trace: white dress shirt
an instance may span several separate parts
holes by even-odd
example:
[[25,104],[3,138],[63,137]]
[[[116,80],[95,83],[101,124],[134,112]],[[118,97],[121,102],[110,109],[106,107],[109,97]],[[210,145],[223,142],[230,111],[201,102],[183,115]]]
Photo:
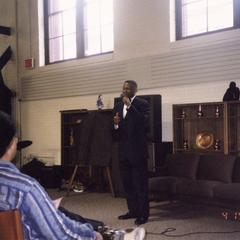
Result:
[[133,101],[136,96],[136,95],[130,99],[130,105],[128,106],[125,104],[124,103],[123,110],[123,118],[125,118],[127,113],[127,111],[131,106],[132,101]]
[[[122,113],[123,117],[123,120],[125,118],[128,110],[131,106],[131,104],[128,106],[125,104],[124,103],[123,110],[123,115]],[[130,103],[133,103],[132,102],[136,96],[137,95],[133,96],[130,100]],[[114,124],[114,128],[117,129],[118,129],[119,126],[116,124]]]

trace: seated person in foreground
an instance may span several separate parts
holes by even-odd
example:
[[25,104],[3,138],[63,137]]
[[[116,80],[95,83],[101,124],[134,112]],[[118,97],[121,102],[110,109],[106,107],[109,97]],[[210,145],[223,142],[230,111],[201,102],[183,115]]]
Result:
[[[58,209],[45,191],[35,179],[20,172],[13,163],[10,162],[15,158],[17,147],[17,138],[15,137],[16,131],[14,123],[8,115],[0,111],[0,211],[16,209],[20,211],[22,223],[23,223],[24,237],[25,240],[72,240],[76,239],[81,240],[102,240],[104,235],[108,240],[110,232],[112,237],[112,231],[100,231],[103,235],[93,230],[93,225],[85,222],[98,222],[90,219],[85,219],[62,208]],[[120,230],[122,233],[122,240],[143,240],[145,236],[145,229],[139,227],[128,231]],[[113,231],[113,235],[118,237],[119,240],[118,232]]]
[[94,231],[91,225],[87,223],[83,223],[72,220],[66,216],[56,208],[46,192],[35,179],[21,173],[19,171],[11,162],[15,158],[17,147],[17,139],[15,136],[16,132],[14,124],[8,115],[0,111],[0,211],[3,211],[13,209],[19,209],[23,225],[25,239],[42,239],[63,240],[78,239],[85,240],[102,239],[100,233]]

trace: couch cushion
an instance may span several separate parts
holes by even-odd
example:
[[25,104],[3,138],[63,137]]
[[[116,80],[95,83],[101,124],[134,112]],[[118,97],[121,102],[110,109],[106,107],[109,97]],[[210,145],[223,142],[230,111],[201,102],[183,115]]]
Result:
[[176,184],[176,188],[177,194],[188,196],[195,196],[213,198],[213,188],[219,185],[222,185],[222,183],[218,181],[199,180],[180,179],[179,179]]
[[176,193],[176,182],[177,178],[176,177],[166,176],[162,176],[160,177],[154,177],[149,179],[149,192],[152,193],[156,192],[160,193],[164,192],[165,193],[173,194]]
[[172,154],[168,156],[167,161],[168,170],[169,170],[171,176],[187,178],[192,179],[196,179],[197,170],[199,161],[199,156],[198,154],[190,153],[178,153],[176,154]]
[[226,184],[222,184],[218,186],[214,187],[213,191],[214,197],[219,199],[236,200],[240,200],[240,183],[230,183]]
[[203,180],[211,180],[225,182],[227,183],[232,182],[232,175],[234,163],[236,158],[235,156],[227,155],[221,155],[215,154],[217,155],[212,154],[214,155],[202,155],[200,158],[198,170],[198,179]]
[[233,182],[237,182],[240,183],[240,157],[237,157],[234,165],[233,174]]

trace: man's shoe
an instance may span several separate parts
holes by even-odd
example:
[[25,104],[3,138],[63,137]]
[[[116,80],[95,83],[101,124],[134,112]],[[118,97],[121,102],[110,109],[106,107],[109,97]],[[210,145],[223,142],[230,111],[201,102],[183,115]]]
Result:
[[145,229],[141,227],[138,227],[136,228],[131,231],[126,230],[125,232],[127,232],[124,234],[124,238],[122,239],[127,240],[143,240],[145,237],[145,233],[146,235]]
[[132,214],[130,214],[129,212],[123,215],[118,216],[119,221],[120,220],[124,220],[134,218],[136,218],[136,216]]
[[135,220],[135,224],[137,225],[141,225],[144,224],[148,221],[148,217],[139,217]]

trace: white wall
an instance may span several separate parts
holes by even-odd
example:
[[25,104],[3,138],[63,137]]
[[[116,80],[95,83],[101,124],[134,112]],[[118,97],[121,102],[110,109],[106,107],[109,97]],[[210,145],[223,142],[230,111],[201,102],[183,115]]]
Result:
[[114,9],[115,13],[114,24],[115,33],[114,31],[115,45],[114,58],[117,59],[138,57],[147,55],[151,54],[155,54],[159,52],[164,51],[169,48],[170,30],[167,26],[169,26],[169,1],[167,0],[155,1],[157,0],[147,0],[149,1],[141,0],[115,0],[115,5]]
[[[170,33],[169,0],[158,1],[154,0],[114,0],[114,27],[115,49],[113,54],[79,60],[70,61],[45,67],[38,67],[39,61],[39,47],[38,34],[37,1],[27,0],[18,0],[18,30],[19,78],[28,81],[38,82],[42,79],[46,79],[52,74],[71,69],[78,71],[101,64],[121,64],[125,66],[122,81],[114,80],[115,88],[110,92],[106,91],[103,95],[106,107],[111,108],[113,104],[113,97],[119,96],[122,82],[127,78],[134,78],[139,82],[140,88],[139,94],[162,94],[163,141],[172,141],[172,104],[176,103],[221,101],[230,80],[238,81],[238,72],[230,67],[225,74],[220,73],[221,77],[217,77],[217,72],[222,70],[211,65],[206,78],[202,79],[202,75],[193,75],[193,80],[182,83],[177,73],[175,80],[172,76],[168,86],[168,78],[163,85],[160,73],[154,75],[152,69],[153,60],[157,59],[159,63],[161,59],[172,58],[180,54],[192,56],[196,53],[200,53],[209,49],[209,53],[201,57],[204,61],[212,56],[214,49],[223,48],[239,49],[237,43],[240,38],[240,30],[234,30],[170,43]],[[81,94],[75,96],[62,98],[21,101],[21,122],[22,138],[33,140],[33,145],[22,152],[24,156],[33,153],[43,156],[54,156],[54,163],[60,164],[60,110],[85,108],[90,109],[95,109],[97,94]],[[38,66],[32,70],[24,70],[23,65],[23,60],[29,57],[34,57]],[[227,65],[227,59],[222,55],[220,61],[216,56],[217,60]],[[174,64],[168,61],[171,66],[170,71],[174,72]],[[239,65],[237,56],[233,66]],[[79,74],[79,82],[84,81]],[[179,75],[182,68],[178,66]],[[188,78],[192,72],[187,72]],[[189,59],[182,59],[186,63]],[[196,65],[199,64],[196,58]]]

